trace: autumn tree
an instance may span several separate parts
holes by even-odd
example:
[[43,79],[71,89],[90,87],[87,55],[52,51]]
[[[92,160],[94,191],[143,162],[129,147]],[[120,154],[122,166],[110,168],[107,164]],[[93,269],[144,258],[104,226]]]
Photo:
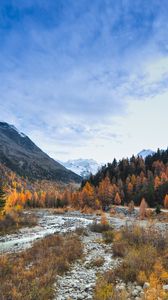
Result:
[[102,208],[104,209],[110,205],[111,204],[112,204],[113,187],[110,181],[109,177],[106,176],[105,179],[100,182],[98,189],[98,197],[100,200],[102,204]]
[[140,218],[143,219],[145,218],[146,214],[147,204],[145,198],[142,198],[139,210],[140,214]]
[[154,186],[156,190],[159,186],[160,184],[160,179],[157,175],[154,180]]
[[117,205],[120,205],[121,203],[121,198],[118,192],[117,192],[114,199],[114,203]]
[[12,210],[11,209],[15,206],[16,206],[18,198],[18,194],[15,188],[14,190],[13,190],[9,193],[6,201],[5,210],[6,211],[8,212]]
[[167,193],[164,199],[164,208],[168,209],[168,195]]
[[82,206],[84,207],[86,206],[90,207],[94,207],[94,189],[92,185],[91,185],[88,181],[82,190],[81,195]]

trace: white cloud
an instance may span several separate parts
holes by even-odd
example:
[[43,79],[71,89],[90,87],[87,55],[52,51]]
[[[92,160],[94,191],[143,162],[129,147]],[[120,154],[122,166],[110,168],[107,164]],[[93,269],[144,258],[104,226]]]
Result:
[[[131,124],[131,115],[129,111],[129,105],[137,107],[137,114],[133,109],[132,114],[140,117],[145,114],[146,100],[150,103],[150,114],[155,115],[154,105],[157,97],[166,104],[163,95],[168,89],[167,82],[168,78],[167,31],[165,24],[166,7],[163,11],[163,5],[158,5],[154,0],[150,5],[145,1],[103,1],[88,2],[86,6],[83,1],[71,6],[64,3],[57,16],[56,10],[57,6],[48,1],[44,6],[44,1],[30,2],[33,12],[44,12],[36,16],[27,14],[27,4],[19,8],[17,0],[13,3],[19,10],[19,24],[7,19],[10,24],[8,32],[2,32],[2,38],[4,42],[0,46],[0,61],[1,65],[0,80],[0,91],[1,119],[15,124],[22,131],[30,135],[39,146],[56,158],[58,153],[64,159],[81,156],[94,157],[100,160],[105,156],[109,159],[114,156],[120,157],[135,148],[128,138],[132,133],[132,126],[138,130],[139,123]],[[146,144],[146,138],[142,136],[142,143]],[[163,109],[158,107],[158,113]],[[51,19],[47,20],[50,12]],[[153,127],[155,121],[152,118]],[[128,139],[128,147],[125,145]],[[141,146],[137,141],[137,147]],[[135,135],[138,142],[139,137]]]

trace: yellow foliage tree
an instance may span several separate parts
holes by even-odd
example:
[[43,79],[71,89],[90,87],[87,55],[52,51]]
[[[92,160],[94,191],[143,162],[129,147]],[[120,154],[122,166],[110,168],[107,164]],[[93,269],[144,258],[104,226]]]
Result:
[[140,218],[143,219],[145,218],[146,214],[147,204],[145,198],[142,198],[139,210],[140,212]]
[[164,208],[167,209],[168,209],[168,195],[167,193],[164,199]]

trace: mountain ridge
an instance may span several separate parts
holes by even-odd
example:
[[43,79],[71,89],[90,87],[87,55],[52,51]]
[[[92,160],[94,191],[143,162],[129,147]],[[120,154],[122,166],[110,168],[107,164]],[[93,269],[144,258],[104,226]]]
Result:
[[104,164],[99,164],[93,159],[84,159],[81,158],[77,159],[69,160],[65,162],[61,162],[66,168],[74,172],[84,178],[86,178],[91,174],[95,175],[99,169]]
[[64,182],[68,182],[73,181],[80,182],[81,180],[80,176],[67,169],[62,165],[49,156],[44,152],[26,135],[18,130],[16,127],[5,122],[0,122],[0,162],[3,163],[13,171],[17,173],[22,176],[27,177],[30,179],[44,179],[60,181]]

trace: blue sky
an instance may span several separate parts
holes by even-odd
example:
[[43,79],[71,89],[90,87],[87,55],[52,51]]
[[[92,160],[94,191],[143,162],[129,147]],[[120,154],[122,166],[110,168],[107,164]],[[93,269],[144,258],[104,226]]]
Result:
[[111,161],[114,156],[118,158],[136,153],[143,148],[167,148],[166,133],[168,126],[167,110],[168,105],[168,0],[91,0],[31,0],[25,1],[13,0],[1,0],[0,11],[0,98],[1,112],[0,119],[13,124],[28,135],[44,150],[53,157],[60,160],[83,157],[88,158],[93,158],[99,161]]

